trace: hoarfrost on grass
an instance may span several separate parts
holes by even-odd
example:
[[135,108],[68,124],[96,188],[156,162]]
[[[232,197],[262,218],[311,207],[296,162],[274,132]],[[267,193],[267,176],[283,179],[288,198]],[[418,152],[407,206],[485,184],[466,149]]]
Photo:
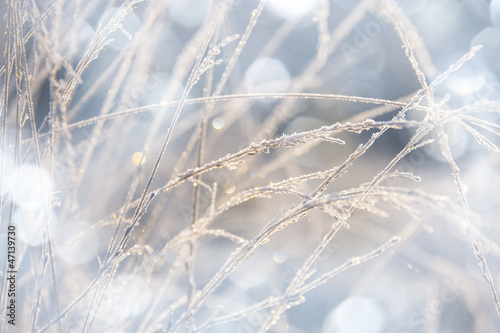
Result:
[[[5,14],[0,129],[0,224],[3,236],[16,227],[16,328],[26,332],[79,331],[165,332],[240,331],[301,331],[378,332],[408,330],[491,332],[499,330],[498,260],[498,169],[500,148],[498,54],[500,42],[498,1],[347,1],[343,0],[287,1],[126,0],[111,4],[96,2],[31,2],[28,7],[11,0],[0,6]],[[1,304],[9,304],[8,285],[3,281]],[[0,332],[12,329],[2,315]],[[7,254],[0,259],[5,276],[8,262]]]

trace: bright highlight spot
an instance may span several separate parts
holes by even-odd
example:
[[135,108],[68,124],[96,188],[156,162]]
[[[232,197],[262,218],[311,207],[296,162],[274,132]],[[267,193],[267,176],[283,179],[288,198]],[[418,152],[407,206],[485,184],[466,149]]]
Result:
[[481,45],[484,47],[470,60],[475,66],[476,68],[481,69],[487,70],[496,71],[500,70],[500,59],[498,55],[500,51],[500,30],[496,28],[492,27],[487,27],[479,32],[472,40],[470,43],[471,46]]
[[202,24],[210,10],[211,2],[210,0],[178,0],[172,1],[169,5],[169,15],[172,20],[176,23],[186,28],[193,28],[198,26]]
[[483,99],[489,99],[491,100],[498,99],[499,93],[498,88],[500,84],[495,74],[489,71],[479,71],[466,75],[450,75],[450,76],[446,83],[447,85],[454,93],[468,98],[464,102],[471,103]]
[[45,239],[45,234],[47,234],[48,238],[52,238],[56,225],[56,219],[53,217],[51,212],[47,212],[48,218],[47,216],[48,221],[46,223],[43,209],[32,210],[28,210],[20,208],[18,213],[17,228],[17,234],[23,242],[31,246],[37,246],[42,244]]
[[230,194],[231,194],[235,191],[236,187],[235,184],[230,184],[229,186],[225,188],[225,193]]
[[468,95],[475,92],[481,84],[481,78],[476,76],[474,77],[468,77],[458,76],[448,82],[448,86],[456,93],[463,96]]
[[223,128],[225,124],[224,119],[220,117],[215,117],[212,122],[212,126],[216,129],[221,129]]
[[52,185],[49,174],[45,170],[41,169],[34,165],[23,165],[11,174],[7,181],[6,187],[8,192],[13,190],[16,183],[16,176],[18,186],[17,195],[14,199],[14,202],[22,208],[27,210],[34,211],[41,210],[43,205],[49,206],[51,197]]
[[493,24],[498,28],[500,28],[500,0],[492,0],[490,4],[490,17]]
[[470,202],[472,207],[477,207],[478,210],[484,210],[491,209],[500,203],[500,172],[496,169],[485,159],[482,159],[477,162],[474,165],[466,175],[466,180],[469,185],[470,195]]
[[244,260],[240,265],[239,269],[237,269],[231,274],[230,279],[236,284],[242,288],[249,289],[263,284],[269,281],[269,275],[275,265],[268,255],[261,251],[256,251],[253,255]]
[[375,300],[365,297],[354,296],[347,299],[337,306],[328,316],[325,321],[323,332],[352,333],[383,333],[386,320],[386,316],[385,315]]
[[133,164],[137,166],[142,165],[145,163],[145,155],[141,152],[137,152],[133,154],[132,159]]
[[304,16],[310,13],[317,8],[317,0],[269,0],[266,4],[266,8],[270,11],[275,15],[284,19]]
[[112,281],[103,300],[102,311],[103,319],[119,317],[120,318],[129,318],[134,317],[144,312],[150,305],[152,297],[152,293],[147,281],[138,276],[128,275],[121,275]]
[[288,70],[280,60],[272,58],[260,58],[255,61],[252,64],[245,72],[245,84],[249,93],[280,93],[288,91],[291,79]]
[[97,258],[97,253],[99,241],[99,237],[96,233],[84,234],[90,227],[89,223],[84,221],[70,221],[58,229],[54,246],[56,255],[69,264],[74,265],[79,265]]
[[247,165],[246,162],[243,162],[238,168],[238,172],[241,174],[247,173],[248,171],[249,170]]
[[284,253],[280,251],[275,251],[273,254],[273,259],[276,263],[281,264],[285,262],[288,258],[288,256]]

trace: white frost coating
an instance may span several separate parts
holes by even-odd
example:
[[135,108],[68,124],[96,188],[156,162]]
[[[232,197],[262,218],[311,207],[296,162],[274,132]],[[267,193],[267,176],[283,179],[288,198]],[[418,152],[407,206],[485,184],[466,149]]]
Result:
[[[113,32],[108,38],[114,40],[106,47],[119,51],[126,47],[135,33],[139,30],[141,26],[141,22],[138,16],[133,12],[129,12],[124,18],[121,22],[121,28]],[[105,17],[112,17],[119,9],[119,7],[112,7],[105,12]]]

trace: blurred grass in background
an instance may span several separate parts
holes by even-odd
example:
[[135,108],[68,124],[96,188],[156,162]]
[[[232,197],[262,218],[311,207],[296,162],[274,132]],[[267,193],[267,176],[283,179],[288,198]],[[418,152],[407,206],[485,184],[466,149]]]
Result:
[[[2,331],[23,332],[365,332],[493,332],[499,330],[497,288],[500,283],[500,232],[498,224],[500,194],[499,139],[500,1],[418,0],[215,1],[205,0],[162,1],[7,1],[0,6],[5,17],[0,44],[5,45],[0,73],[2,82],[1,252],[7,251],[7,226],[16,225],[17,325],[13,328],[2,315]],[[2,279],[2,311],[8,303],[6,278]],[[0,259],[6,277],[7,252]]]

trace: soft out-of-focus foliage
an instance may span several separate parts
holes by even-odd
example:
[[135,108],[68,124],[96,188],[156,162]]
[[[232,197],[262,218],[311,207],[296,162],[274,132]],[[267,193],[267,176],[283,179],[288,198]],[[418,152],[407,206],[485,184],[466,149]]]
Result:
[[1,77],[1,220],[2,310],[7,313],[7,229],[16,227],[16,327],[2,314],[0,331],[25,332],[432,332],[491,332],[499,330],[500,241],[499,92],[500,1],[417,0],[215,1],[208,0],[44,1],[5,1],[0,7],[5,12]]

